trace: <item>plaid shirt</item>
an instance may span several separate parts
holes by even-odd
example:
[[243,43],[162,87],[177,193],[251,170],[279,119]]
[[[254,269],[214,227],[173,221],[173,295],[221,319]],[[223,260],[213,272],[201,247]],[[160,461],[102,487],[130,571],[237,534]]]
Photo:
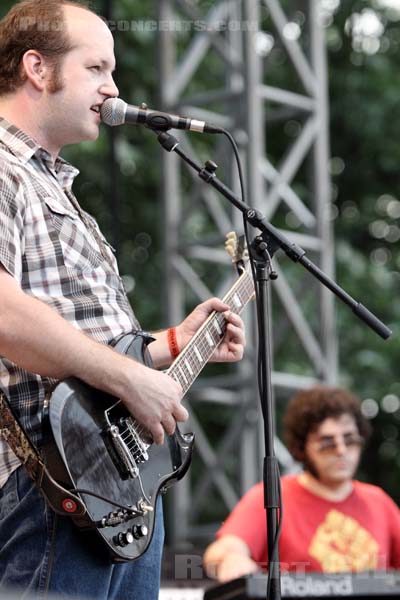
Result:
[[[139,327],[129,304],[111,247],[103,237],[94,219],[81,209],[71,190],[73,181],[79,171],[60,158],[54,162],[48,152],[36,144],[32,138],[0,117],[0,262],[19,284],[24,292],[50,306],[73,325],[98,341],[107,344],[120,335]],[[20,368],[4,357],[0,357],[0,389],[6,396],[32,440],[40,446],[42,409],[46,393],[55,385],[56,380],[43,377]],[[0,440],[0,487],[19,463],[5,442]],[[44,331],[43,344],[51,333]]]

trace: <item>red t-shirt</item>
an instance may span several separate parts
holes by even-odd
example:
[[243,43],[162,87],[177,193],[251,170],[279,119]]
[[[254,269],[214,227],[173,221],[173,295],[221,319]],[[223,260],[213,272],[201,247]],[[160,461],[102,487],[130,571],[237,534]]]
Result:
[[[298,481],[296,476],[282,477],[283,523],[279,548],[282,571],[297,571],[334,572],[376,570],[391,568],[400,568],[400,510],[387,494],[379,487],[355,481],[352,493],[343,501],[337,502],[325,500],[305,489]],[[259,483],[249,490],[236,507],[217,533],[217,537],[228,534],[239,536],[250,548],[252,558],[257,562],[265,565],[267,561],[266,524],[263,496],[263,484]]]

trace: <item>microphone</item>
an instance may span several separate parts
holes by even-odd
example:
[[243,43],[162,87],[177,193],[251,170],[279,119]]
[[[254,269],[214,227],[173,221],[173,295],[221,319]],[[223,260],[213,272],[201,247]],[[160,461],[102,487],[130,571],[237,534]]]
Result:
[[120,98],[108,98],[102,103],[100,111],[102,122],[110,126],[116,126],[124,124],[143,124],[151,129],[162,131],[166,131],[170,129],[181,129],[205,133],[223,133],[222,129],[202,121],[186,118],[171,114],[148,109],[146,104],[143,103],[139,106],[129,105]]

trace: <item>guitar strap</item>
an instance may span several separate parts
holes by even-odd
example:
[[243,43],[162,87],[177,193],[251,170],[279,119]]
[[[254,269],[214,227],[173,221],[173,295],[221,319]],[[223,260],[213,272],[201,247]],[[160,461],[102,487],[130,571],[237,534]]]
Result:
[[86,512],[85,506],[80,498],[76,495],[65,489],[54,480],[48,471],[41,456],[38,451],[31,442],[18,419],[14,414],[4,394],[0,394],[0,435],[4,438],[11,448],[14,453],[20,460],[50,506],[55,512],[64,516],[75,517],[82,517]]

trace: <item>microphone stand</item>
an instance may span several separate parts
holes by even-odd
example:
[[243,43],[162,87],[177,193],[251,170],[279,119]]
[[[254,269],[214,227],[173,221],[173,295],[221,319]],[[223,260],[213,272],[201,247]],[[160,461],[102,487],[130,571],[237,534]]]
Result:
[[265,452],[263,473],[264,491],[264,505],[266,510],[268,559],[269,569],[267,600],[281,600],[279,550],[276,541],[278,529],[278,518],[280,491],[279,470],[273,447],[274,431],[274,421],[271,374],[272,369],[271,356],[271,338],[268,281],[278,278],[272,267],[271,258],[278,249],[282,249],[293,262],[299,263],[332,292],[343,302],[351,308],[355,315],[385,340],[392,334],[391,330],[363,305],[355,300],[305,256],[305,251],[296,244],[291,242],[268,221],[261,212],[250,207],[239,198],[223,183],[216,176],[217,165],[212,161],[206,161],[204,166],[198,165],[180,149],[178,139],[164,131],[154,130],[161,145],[165,150],[176,153],[197,172],[200,178],[218,191],[242,212],[245,220],[262,232],[251,242],[250,255],[255,264],[257,298],[259,302],[258,310],[259,320],[259,348],[261,360],[261,375],[259,383],[259,391],[264,424]]

